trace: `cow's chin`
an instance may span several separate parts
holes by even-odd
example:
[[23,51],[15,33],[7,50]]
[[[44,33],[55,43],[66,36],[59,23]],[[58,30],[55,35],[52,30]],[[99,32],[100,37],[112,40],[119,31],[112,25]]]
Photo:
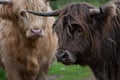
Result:
[[32,40],[36,40],[40,38],[40,36],[38,35],[32,35],[28,36],[25,36],[29,39]]

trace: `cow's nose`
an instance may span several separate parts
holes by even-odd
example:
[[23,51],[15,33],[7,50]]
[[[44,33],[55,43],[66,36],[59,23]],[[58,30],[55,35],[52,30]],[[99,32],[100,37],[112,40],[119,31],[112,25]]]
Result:
[[32,33],[36,33],[36,34],[41,32],[42,30],[38,28],[32,28],[31,31]]
[[32,34],[37,37],[43,37],[44,35],[44,31],[42,29],[36,28],[32,28],[31,31]]
[[58,61],[62,61],[60,60],[65,61],[68,56],[67,52],[62,52],[64,53],[56,53],[56,58],[57,56]]

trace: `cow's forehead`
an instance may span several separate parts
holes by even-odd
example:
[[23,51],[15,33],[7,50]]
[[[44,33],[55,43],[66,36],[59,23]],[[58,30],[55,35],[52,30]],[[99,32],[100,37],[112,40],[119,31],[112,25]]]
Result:
[[50,5],[46,4],[48,3],[42,0],[20,0],[16,1],[18,0],[13,0],[13,7],[14,11],[27,10],[25,9],[29,10],[27,9],[35,11],[41,11],[42,8],[42,10],[47,9],[45,8]]
[[29,10],[38,11],[45,10],[46,9],[48,5],[46,5],[46,3],[42,0],[32,0],[28,3],[27,8]]
[[[49,7],[49,5],[46,5],[45,1],[43,0],[29,0],[25,7],[21,7],[21,5],[17,11],[19,11],[16,13],[20,14],[22,12],[20,11],[25,11],[29,10],[39,12],[46,12],[47,11],[47,7]],[[31,14],[28,14],[27,12],[27,20],[26,18],[21,18],[21,15],[20,17],[19,15],[20,19],[20,20],[23,19],[22,20],[25,19],[25,20],[30,22],[31,26],[42,26],[43,25],[45,20],[46,20],[45,17],[41,16],[35,16]]]

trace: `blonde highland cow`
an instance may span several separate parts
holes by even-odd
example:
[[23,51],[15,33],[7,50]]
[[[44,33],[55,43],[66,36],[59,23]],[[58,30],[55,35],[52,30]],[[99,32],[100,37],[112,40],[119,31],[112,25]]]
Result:
[[53,24],[55,19],[52,17],[49,18],[45,17],[41,17],[35,16],[26,12],[28,10],[33,10],[38,12],[44,12],[51,11],[51,9],[49,5],[49,1],[45,0],[0,0],[0,44],[0,63],[1,67],[5,69],[8,80],[46,80],[47,73],[50,65],[51,63],[54,59],[55,58],[54,55],[57,45],[57,38],[55,32],[54,34],[52,30],[52,26]]

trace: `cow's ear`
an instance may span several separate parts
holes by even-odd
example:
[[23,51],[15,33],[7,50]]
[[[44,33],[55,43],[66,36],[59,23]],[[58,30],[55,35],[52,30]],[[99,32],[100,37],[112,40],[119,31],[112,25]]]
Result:
[[91,17],[96,16],[101,18],[102,16],[104,20],[108,20],[109,18],[113,16],[117,16],[116,10],[117,8],[115,4],[114,3],[111,3],[107,4],[98,8],[94,9],[89,9],[90,15]]

